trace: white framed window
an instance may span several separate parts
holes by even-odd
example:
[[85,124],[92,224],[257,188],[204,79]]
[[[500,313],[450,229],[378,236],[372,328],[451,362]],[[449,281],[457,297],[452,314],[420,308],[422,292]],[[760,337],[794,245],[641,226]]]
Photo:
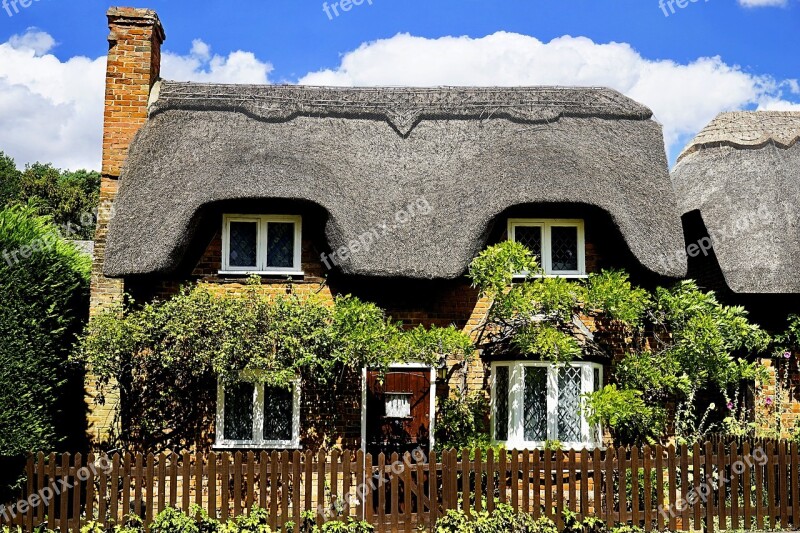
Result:
[[[534,252],[545,276],[582,277],[586,275],[585,258],[585,244],[584,221],[579,219],[508,219],[508,235],[510,240],[520,242]],[[520,278],[526,273],[519,273]]]
[[566,364],[532,361],[493,362],[491,386],[492,437],[494,441],[505,444],[509,449],[542,448],[547,440],[559,440],[565,447],[574,449],[599,447],[601,441],[600,427],[591,427],[582,413],[583,395],[598,390],[602,387],[603,371],[602,365],[588,362],[574,362]]
[[223,215],[222,247],[222,274],[277,274],[302,275],[301,254],[302,220],[300,216],[282,215]]
[[219,448],[299,448],[300,406],[300,380],[295,381],[290,388],[281,388],[271,387],[258,380],[258,374],[242,374],[240,381],[228,385],[220,379],[217,389],[217,428],[215,446]]

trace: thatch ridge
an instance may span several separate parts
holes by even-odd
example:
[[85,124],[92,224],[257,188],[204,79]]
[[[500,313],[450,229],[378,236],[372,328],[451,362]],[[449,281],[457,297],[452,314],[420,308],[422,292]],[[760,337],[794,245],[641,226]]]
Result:
[[300,116],[347,118],[368,118],[386,120],[402,135],[407,135],[422,119],[437,119],[504,118],[525,123],[552,122],[561,117],[594,117],[614,119],[650,119],[653,111],[614,90],[596,87],[449,87],[427,88],[403,87],[332,87],[285,85],[237,85],[163,81],[159,90],[159,98],[150,108],[151,116],[169,109],[237,111],[265,121],[287,121]]
[[678,161],[690,154],[702,149],[726,146],[742,149],[759,149],[771,144],[781,148],[791,148],[800,138],[800,111],[737,111],[720,113],[687,145],[679,156]]
[[329,215],[325,231],[330,248],[334,250],[391,217],[411,201],[424,196],[434,210],[429,216],[417,217],[341,265],[344,273],[371,276],[422,278],[453,278],[463,275],[471,259],[484,247],[488,230],[499,214],[512,206],[533,203],[581,203],[597,206],[610,214],[635,256],[648,270],[677,278],[685,274],[682,231],[668,172],[660,126],[650,119],[650,110],[608,89],[511,88],[357,89],[275,86],[239,86],[164,82],[148,120],[132,144],[122,175],[115,217],[110,224],[104,269],[108,276],[166,273],[176,268],[193,235],[196,214],[203,206],[226,200],[273,198],[300,200],[320,205]]
[[714,251],[729,288],[738,293],[800,293],[800,281],[796,266],[800,253],[800,145],[796,141],[800,128],[800,113],[784,112],[744,112],[726,114],[719,117],[690,144],[694,149],[685,152],[672,174],[682,214],[698,211],[713,240]]

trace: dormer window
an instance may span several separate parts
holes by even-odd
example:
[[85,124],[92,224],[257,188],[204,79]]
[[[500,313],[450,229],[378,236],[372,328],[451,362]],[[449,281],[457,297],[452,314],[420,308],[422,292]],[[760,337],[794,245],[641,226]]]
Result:
[[521,243],[527,247],[535,254],[544,274],[548,276],[582,276],[586,275],[584,224],[583,220],[573,219],[508,219],[508,231],[509,239]]
[[302,275],[301,262],[301,217],[285,215],[225,215],[223,219],[222,258],[222,274],[275,274]]

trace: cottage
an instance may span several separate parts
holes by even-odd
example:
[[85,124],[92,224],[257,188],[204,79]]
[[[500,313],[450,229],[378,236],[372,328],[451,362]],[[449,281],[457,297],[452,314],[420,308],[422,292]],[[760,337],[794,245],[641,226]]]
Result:
[[[259,275],[266,291],[320,291],[325,295],[352,294],[376,303],[405,325],[455,325],[468,331],[480,322],[487,308],[465,276],[470,261],[486,246],[509,238],[524,243],[537,253],[546,275],[580,278],[606,267],[625,268],[636,282],[650,287],[686,276],[683,229],[668,170],[661,129],[646,107],[612,90],[601,88],[531,87],[352,88],[202,84],[161,80],[159,62],[164,33],[154,11],[115,7],[108,12],[111,31],[107,80],[102,189],[92,288],[93,314],[131,294],[140,302],[173,294],[181,284],[204,282],[235,291],[248,275]],[[392,369],[382,383],[368,368],[343,391],[272,391],[246,384],[234,390],[218,390],[215,448],[293,448],[305,446],[302,427],[320,415],[332,419],[339,442],[348,447],[430,446],[437,401],[456,380],[472,389],[492,391],[497,441],[513,446],[538,446],[553,438],[575,447],[597,445],[597,433],[582,420],[576,405],[580,395],[602,385],[607,359],[591,357],[562,369],[509,357],[481,360],[459,373],[407,364]],[[94,437],[101,442],[112,428],[113,397],[103,405],[93,404],[90,416]],[[388,417],[408,441],[397,442],[384,422]],[[263,420],[266,405],[279,406],[279,415]],[[248,412],[244,425],[230,421],[239,409]],[[358,244],[369,234],[369,246]]]

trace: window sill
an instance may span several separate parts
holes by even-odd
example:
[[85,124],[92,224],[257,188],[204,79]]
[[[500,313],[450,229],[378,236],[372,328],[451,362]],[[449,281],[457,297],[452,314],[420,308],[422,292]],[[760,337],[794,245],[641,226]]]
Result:
[[290,450],[302,448],[298,442],[274,441],[266,441],[262,442],[232,442],[216,443],[212,445],[212,449],[228,450],[245,449],[285,449]]
[[[503,446],[509,450],[532,450],[545,451],[543,442],[497,441],[493,441],[494,444]],[[592,443],[563,443],[562,451],[568,451],[573,450],[578,452],[584,449],[588,451],[592,451],[596,449],[605,450],[605,448],[602,444]]]
[[513,274],[513,281],[523,280],[527,277],[534,278],[554,278],[577,279],[588,279],[589,275],[587,274],[549,274],[543,275],[527,276],[523,274]]
[[255,275],[266,277],[301,277],[305,276],[305,271],[261,271],[219,270],[217,275],[228,276],[240,276],[245,277]]

